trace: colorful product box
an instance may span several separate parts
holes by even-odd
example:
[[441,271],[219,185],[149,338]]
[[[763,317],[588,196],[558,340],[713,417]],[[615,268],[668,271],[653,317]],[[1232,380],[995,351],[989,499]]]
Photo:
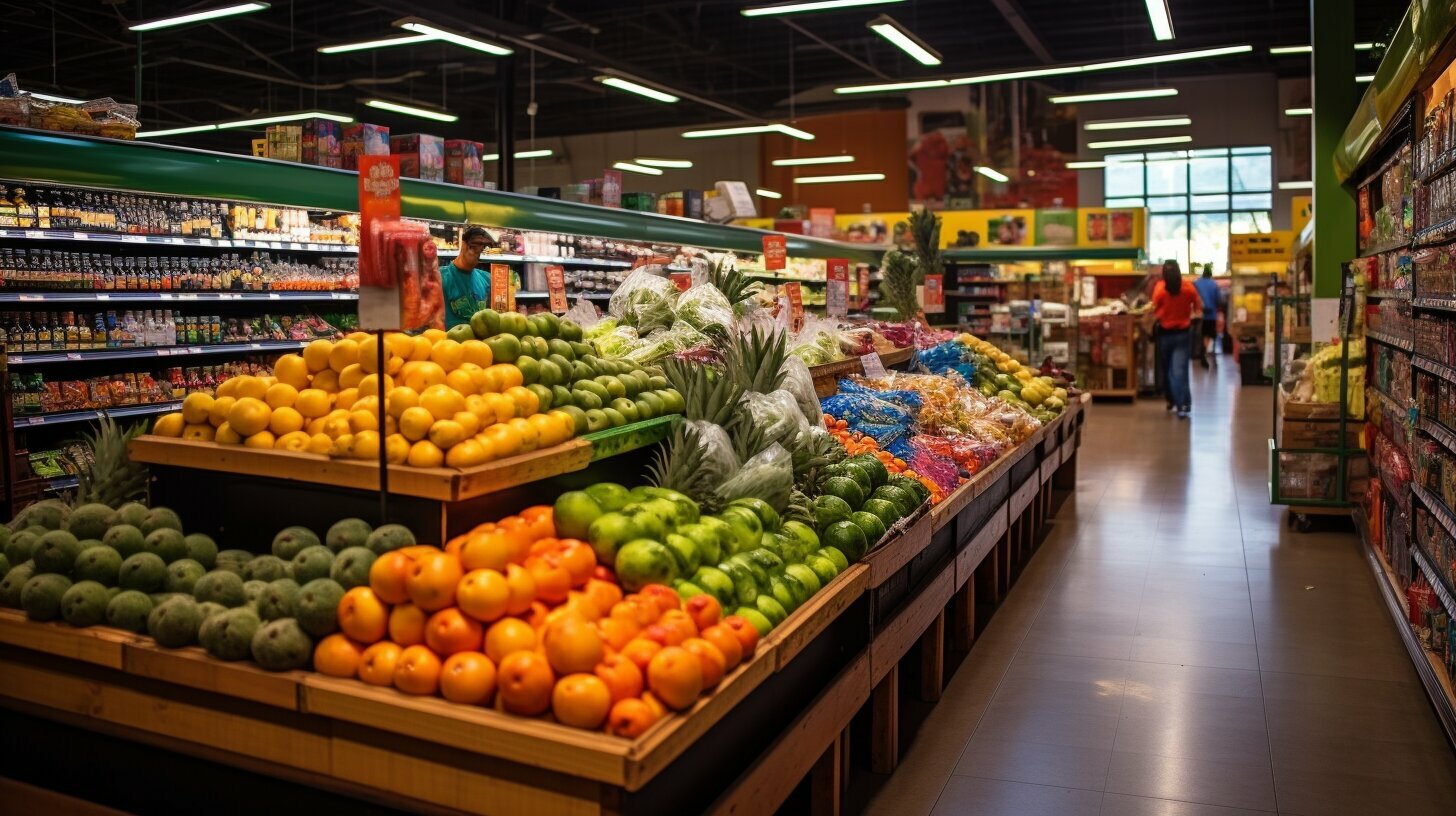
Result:
[[444,178],[446,182],[477,188],[484,188],[484,171],[481,159],[483,148],[482,143],[466,140],[446,140],[444,144],[445,157]]
[[278,160],[294,162],[301,162],[302,127],[297,125],[274,125],[266,128],[266,154],[268,158]]
[[390,137],[391,152],[400,155],[400,177],[413,178],[430,181],[444,181],[444,171],[445,159],[443,138],[425,134],[408,134]]
[[342,152],[342,165],[345,169],[358,170],[358,157],[362,155],[389,155],[391,151],[390,128],[383,126],[361,123],[347,125],[343,130]]
[[657,194],[646,192],[631,192],[622,194],[621,200],[623,209],[647,212],[656,212],[657,200]]
[[325,119],[309,119],[302,123],[301,159],[303,163],[326,167],[337,168],[342,167],[341,123]]

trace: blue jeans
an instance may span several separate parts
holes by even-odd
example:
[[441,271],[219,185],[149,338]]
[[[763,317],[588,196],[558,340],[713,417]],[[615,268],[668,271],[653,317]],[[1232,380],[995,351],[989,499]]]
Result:
[[1157,352],[1160,363],[1163,367],[1165,388],[1168,401],[1177,408],[1187,409],[1191,407],[1191,395],[1189,383],[1190,345],[1190,333],[1186,328],[1173,330],[1161,329],[1157,339]]

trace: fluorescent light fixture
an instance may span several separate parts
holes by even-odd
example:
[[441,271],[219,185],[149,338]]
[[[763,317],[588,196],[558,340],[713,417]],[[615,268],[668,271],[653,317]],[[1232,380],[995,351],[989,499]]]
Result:
[[318,118],[343,123],[351,123],[355,121],[353,117],[338,114],[316,111],[308,111],[298,113],[282,114],[215,124],[217,129],[249,128],[264,125]]
[[1091,131],[1098,131],[1162,127],[1178,127],[1191,125],[1191,118],[1184,116],[1167,116],[1165,117],[1137,118],[1131,119],[1090,121],[1084,124],[1084,130]]
[[1030,78],[1085,73],[1212,58],[1248,53],[1254,49],[1251,45],[1244,44],[1161,54],[1076,65],[1057,66],[993,73],[947,79],[932,79],[871,85],[838,87],[834,89],[837,94],[873,93],[987,83]]
[[87,100],[78,99],[74,98],[54,95],[31,91],[26,91],[22,93],[38,100],[57,103],[70,104],[84,104]]
[[1146,6],[1155,38],[1160,41],[1173,40],[1174,35],[1170,13],[1165,0],[1146,0]]
[[793,183],[800,184],[883,181],[886,177],[884,173],[860,173],[858,174],[850,174],[803,177],[795,178]]
[[[537,149],[522,151],[518,151],[512,155],[516,160],[527,159],[547,158],[554,155],[554,151],[548,148],[546,149]],[[500,157],[499,153],[490,153],[482,156],[482,162],[497,161]]]
[[136,133],[136,138],[140,139],[151,138],[157,138],[167,136],[211,131],[216,130],[218,126],[213,124],[189,126],[175,128],[151,131],[143,131]]
[[1285,115],[1290,116],[1312,116],[1312,107],[1292,107],[1284,110]]
[[595,81],[607,86],[665,103],[675,103],[680,101],[680,97],[624,78],[613,76],[596,76]]
[[1357,75],[1355,79],[1356,83],[1367,83],[1372,82],[1375,77],[1375,74],[1365,74],[1361,75]]
[[1049,101],[1054,104],[1071,104],[1167,97],[1177,96],[1179,91],[1175,88],[1155,88],[1150,89],[1064,95],[1050,97]]
[[765,125],[753,125],[701,130],[689,131],[682,133],[683,138],[707,138],[766,133],[775,132],[804,140],[812,140],[816,138],[814,134],[784,124],[769,124]]
[[625,171],[647,175],[660,176],[664,174],[663,170],[651,167],[645,166],[623,161],[619,161],[613,164],[613,168]]
[[460,119],[457,115],[435,110],[379,99],[367,99],[364,104],[369,107],[441,122],[455,122]]
[[129,26],[129,31],[142,32],[185,25],[208,20],[254,12],[268,9],[271,4],[263,2],[247,2],[153,20]]
[[434,26],[417,18],[406,18],[394,23],[395,26],[418,34],[428,35],[434,39],[442,40],[466,48],[498,56],[506,56],[514,53],[513,49],[491,42],[454,33]]
[[1182,136],[1154,137],[1135,139],[1088,142],[1087,147],[1093,149],[1109,149],[1127,147],[1187,143],[1193,141],[1191,136],[1184,135]]
[[1065,164],[1066,169],[1077,170],[1085,170],[1105,168],[1109,162],[1103,161],[1070,161]]
[[790,2],[766,6],[751,7],[742,9],[741,14],[746,17],[769,16],[820,11],[826,11],[844,8],[902,2],[902,0],[812,0],[803,2]]
[[940,65],[942,61],[941,54],[888,15],[881,15],[867,23],[867,27],[898,47],[922,65],[931,66]]
[[1268,48],[1271,55],[1281,55],[1304,54],[1312,53],[1312,45],[1294,45],[1292,46],[1277,46]]
[[775,159],[770,163],[774,166],[798,166],[852,163],[856,158],[851,155],[833,155],[829,156],[795,158]]
[[975,166],[974,171],[994,181],[1004,183],[1009,181],[1009,177],[998,171],[992,168],[984,166]]
[[1278,189],[1283,190],[1303,190],[1312,189],[1313,185],[1312,181],[1288,181],[1278,183]]
[[1383,43],[1369,42],[1358,42],[1354,44],[1355,50],[1359,51],[1372,50],[1378,47],[1383,47]]
[[318,47],[318,52],[326,54],[335,54],[428,42],[437,40],[432,35],[422,34],[412,34],[402,36],[350,43]]
[[757,188],[755,191],[759,196],[771,199],[780,199],[783,197],[782,193],[763,188]]
[[643,166],[674,169],[683,169],[690,168],[694,166],[693,162],[689,160],[684,160],[642,157],[635,158],[635,163]]

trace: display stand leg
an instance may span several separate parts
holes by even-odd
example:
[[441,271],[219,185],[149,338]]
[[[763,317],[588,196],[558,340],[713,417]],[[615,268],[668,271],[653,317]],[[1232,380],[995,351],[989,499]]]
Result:
[[952,645],[958,652],[967,652],[972,648],[975,637],[976,616],[975,612],[976,600],[976,579],[974,573],[954,596],[952,603]]
[[985,602],[992,608],[998,605],[1001,597],[1000,580],[1000,555],[1005,539],[1005,535],[992,547],[974,573],[974,580],[978,586],[978,592],[981,601]]
[[871,769],[874,774],[892,774],[898,765],[899,710],[899,667],[896,663],[873,690],[871,697]]
[[848,790],[853,767],[852,760],[853,756],[851,742],[852,728],[846,726],[840,733],[838,741],[840,776],[840,789],[842,797]]
[[813,816],[837,816],[841,809],[842,780],[844,775],[841,746],[843,736],[840,735],[829,745],[812,768],[810,775],[810,811]]
[[1020,518],[1011,522],[1006,533],[997,546],[997,598],[1003,596],[1009,589],[1011,581],[1011,573],[1015,547],[1014,543],[1019,533]]
[[378,398],[377,411],[380,418],[378,435],[379,493],[379,525],[388,524],[388,501],[389,481],[387,447],[387,410],[385,386],[386,367],[385,336],[383,331],[377,331],[376,336],[377,361],[376,377],[378,388]]
[[945,613],[943,608],[922,635],[920,641],[920,665],[921,669],[920,690],[920,700],[927,702],[937,702],[941,697],[944,673]]

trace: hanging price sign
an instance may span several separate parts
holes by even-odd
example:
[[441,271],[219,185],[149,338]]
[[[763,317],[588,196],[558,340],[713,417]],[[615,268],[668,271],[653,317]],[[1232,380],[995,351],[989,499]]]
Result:
[[923,308],[926,313],[941,313],[945,311],[944,303],[943,274],[931,274],[925,276],[923,288]]
[[803,326],[804,318],[804,311],[802,297],[802,288],[800,282],[788,282],[784,287],[790,306],[790,314],[792,322],[792,328],[796,333]]
[[490,298],[491,308],[497,311],[515,311],[516,307],[514,294],[510,285],[510,267],[504,264],[490,264]]
[[692,272],[678,271],[669,273],[669,279],[675,286],[679,292],[685,292],[691,287],[692,281]]
[[863,311],[869,306],[870,300],[869,296],[870,278],[868,265],[862,264],[857,267],[858,287],[858,308]]
[[565,290],[564,279],[564,269],[558,265],[547,265],[545,270],[551,313],[560,315],[568,311],[568,302]]
[[786,237],[782,235],[765,235],[762,240],[763,244],[764,266],[765,270],[781,270],[786,268],[787,251],[786,244]]
[[848,263],[846,259],[829,259],[827,263],[826,278],[826,308],[829,316],[844,316],[848,314],[849,300],[849,274]]

